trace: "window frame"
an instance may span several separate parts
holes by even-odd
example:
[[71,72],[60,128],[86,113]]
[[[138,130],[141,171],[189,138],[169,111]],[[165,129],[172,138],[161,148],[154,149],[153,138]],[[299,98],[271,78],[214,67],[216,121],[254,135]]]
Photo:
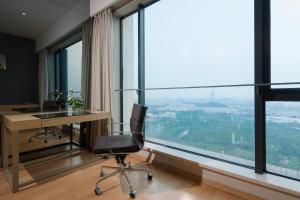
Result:
[[[69,47],[81,41],[82,41],[82,39],[81,34],[79,38],[72,38],[71,36],[71,41],[67,41],[69,42],[65,45],[61,46],[58,48],[54,50],[55,66],[54,65],[55,69],[55,90],[58,90],[59,92],[59,53]],[[60,43],[62,44],[65,42]]]
[[[189,153],[198,155],[236,165],[252,169],[259,174],[267,173],[299,181],[298,179],[267,171],[266,164],[266,102],[271,101],[300,101],[300,88],[271,88],[271,73],[271,7],[270,0],[253,0],[254,6],[254,64],[253,68],[254,72],[254,135],[255,149],[254,147],[255,161],[255,166],[253,167],[214,157],[208,155],[204,155],[186,150],[163,144],[156,143],[152,141],[146,141]],[[140,4],[138,8],[127,14],[120,17],[120,39],[121,43],[120,48],[120,121],[123,122],[123,94],[124,90],[129,88],[123,88],[123,73],[122,32],[122,20],[127,17],[132,15],[138,12],[138,54],[138,95],[139,103],[145,105],[145,41],[144,18],[144,9],[161,0],[154,0],[144,5]]]

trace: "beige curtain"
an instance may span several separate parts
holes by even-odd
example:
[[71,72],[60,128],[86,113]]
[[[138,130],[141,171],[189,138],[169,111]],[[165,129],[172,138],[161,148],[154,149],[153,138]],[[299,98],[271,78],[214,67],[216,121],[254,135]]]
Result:
[[52,52],[48,49],[42,49],[38,54],[38,71],[39,91],[39,103],[41,108],[42,108],[44,100],[55,100],[54,94],[55,88],[55,56],[53,52]]
[[[110,9],[106,9],[95,16],[93,23],[92,46],[91,73],[91,91],[90,106],[92,110],[107,111],[111,112],[111,83],[110,76],[111,78],[112,56],[111,42],[112,28],[112,15]],[[92,147],[94,143],[94,140],[97,135],[103,135],[107,133],[107,120],[100,120],[102,121],[93,122],[91,125],[90,134],[91,132],[89,146]]]
[[86,109],[90,109],[91,104],[90,106],[91,92],[90,94],[91,88],[91,72],[92,44],[92,40],[93,22],[93,18],[89,18],[83,25],[82,28],[82,75],[81,92],[81,96],[84,101],[84,106]]
[[39,91],[39,104],[42,109],[44,99],[45,100],[48,99],[48,87],[47,70],[47,66],[48,62],[47,57],[47,51],[48,50],[44,49],[40,51],[38,55],[39,60],[38,66],[39,64],[38,71]]

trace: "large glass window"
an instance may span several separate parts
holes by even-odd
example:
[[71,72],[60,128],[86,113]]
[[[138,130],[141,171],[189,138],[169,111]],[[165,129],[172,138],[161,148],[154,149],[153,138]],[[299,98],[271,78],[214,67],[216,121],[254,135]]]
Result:
[[300,102],[267,102],[266,112],[267,116],[266,120],[267,144],[267,170],[271,172],[295,178],[300,179],[300,153],[299,149],[300,141]]
[[68,62],[67,61],[68,67],[67,65],[68,71],[68,90],[73,90],[80,94],[81,88],[81,82],[82,62],[82,42],[80,41],[66,48],[67,52]]
[[[123,89],[138,89],[138,14],[136,13],[122,20],[122,69],[123,79],[122,83]],[[127,124],[129,123],[133,104],[138,102],[138,96],[135,90],[128,91],[122,92],[123,96],[123,122]],[[128,126],[124,126],[125,131],[127,131],[129,127]]]
[[145,9],[145,47],[146,87],[163,87],[205,85],[233,84],[246,83],[253,83],[254,77],[254,4],[253,0],[191,0],[187,1],[177,0],[162,0],[150,6]]
[[[146,91],[146,104],[149,108],[148,113],[149,117],[146,122],[146,140],[175,147],[201,154],[219,158],[250,166],[254,166],[254,126],[253,91],[252,87],[246,88],[227,88],[205,89],[193,89],[162,91]],[[245,92],[249,93],[248,97],[234,96],[233,95],[226,99],[226,94]]]
[[[300,44],[300,37],[299,39],[300,31],[299,21],[300,17],[300,0],[271,0],[271,54],[272,52],[271,61],[271,80],[273,83],[290,82],[300,82],[299,74],[300,70],[300,58],[299,54]],[[300,87],[300,85],[277,85],[271,87],[276,88]]]
[[[300,179],[300,156],[299,152],[300,140],[300,124],[299,120],[300,114],[300,102],[290,102],[299,100],[296,89],[290,90],[287,88],[300,88],[299,84],[289,84],[285,85],[272,85],[272,88],[283,88],[279,90],[270,90],[274,93],[270,97],[272,102],[266,102],[266,165],[267,171],[298,179]],[[300,71],[300,57],[298,54],[300,47],[300,38],[299,40],[300,28],[297,24],[300,18],[300,0],[271,0],[271,72],[271,81],[274,83],[300,82],[299,76],[298,75]]]
[[82,62],[82,40],[71,45],[56,52],[56,90],[63,92],[66,94],[71,91],[72,91],[72,95],[74,95],[80,97],[81,85]]
[[[254,0],[213,0],[209,1],[203,0],[191,0],[187,1],[175,0],[163,0],[145,8],[145,88],[173,87],[253,83],[254,77]],[[146,91],[146,104],[149,108],[148,112],[151,117],[146,124],[146,136],[147,140],[158,142],[204,154],[244,164],[253,166],[254,154],[254,128],[253,87],[227,88],[150,91]]]
[[[300,117],[299,94],[298,90],[299,84],[272,85],[261,90],[257,84],[255,94],[253,89],[254,80],[258,83],[269,83],[269,76],[273,83],[299,82],[297,70],[300,65],[300,58],[297,53],[300,48],[300,29],[297,25],[300,14],[300,5],[299,0],[274,0],[268,1],[240,0],[162,0],[144,7],[139,7],[137,12],[122,19],[122,39],[123,89],[135,89],[146,86],[145,94],[134,91],[123,91],[123,121],[128,122],[133,102],[145,99],[145,103],[148,107],[148,117],[145,126],[145,132],[147,141],[185,150],[191,152],[249,166],[254,166],[257,173],[269,172],[295,178],[300,180],[300,161],[297,147],[300,143],[298,139],[300,127],[298,121]],[[267,56],[271,53],[271,59]]]

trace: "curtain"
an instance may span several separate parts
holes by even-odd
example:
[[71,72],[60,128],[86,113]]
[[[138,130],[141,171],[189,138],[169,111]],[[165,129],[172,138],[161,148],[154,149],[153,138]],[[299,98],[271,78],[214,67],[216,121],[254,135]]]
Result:
[[39,104],[42,109],[43,103],[43,101],[47,99],[48,97],[48,87],[47,70],[47,62],[48,64],[47,57],[47,51],[48,50],[44,49],[40,51],[38,56],[39,58],[39,66],[38,70],[39,78],[38,76],[39,86]]
[[[112,54],[111,42],[112,28],[112,15],[110,9],[106,9],[95,16],[93,22],[92,47],[91,71],[90,88],[90,92],[91,96],[90,101],[90,106],[91,110],[106,111],[111,112],[111,80]],[[101,121],[91,122],[89,147],[93,146],[96,135],[105,135],[107,132],[107,120],[99,120]]]
[[82,74],[81,93],[81,97],[85,103],[84,102],[84,106],[86,109],[90,109],[91,87],[91,62],[92,42],[93,21],[93,18],[91,18],[85,22],[82,27]]
[[46,74],[46,78],[48,81],[47,80],[48,95],[46,95],[47,98],[45,99],[50,100],[55,100],[55,94],[54,96],[55,88],[55,53],[49,50],[47,50],[47,59]]
[[53,53],[48,49],[44,49],[39,52],[38,57],[39,58],[38,65],[39,65],[38,69],[39,93],[39,104],[42,109],[44,100],[53,100],[52,93],[54,92],[55,88],[55,70],[54,65],[55,67],[54,60],[55,58]]

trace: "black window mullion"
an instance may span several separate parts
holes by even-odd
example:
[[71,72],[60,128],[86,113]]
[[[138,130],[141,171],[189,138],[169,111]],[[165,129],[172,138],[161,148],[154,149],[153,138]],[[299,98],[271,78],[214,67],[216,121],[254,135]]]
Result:
[[139,104],[145,105],[145,36],[144,17],[144,9],[143,5],[139,5],[138,16],[138,87],[139,91],[138,92],[138,100]]
[[[255,0],[255,84],[270,83],[270,0]],[[266,171],[266,127],[265,104],[265,99],[266,93],[270,92],[270,86],[255,86],[255,173],[262,173]]]
[[[123,86],[123,54],[123,19],[121,19],[120,22],[120,72],[119,76],[120,84],[120,122],[123,123],[124,118],[123,113],[123,91],[124,87]],[[120,124],[120,130],[122,133],[124,129],[123,125],[124,124]]]
[[280,89],[271,89],[266,95],[265,100],[268,101],[300,101],[300,89],[298,88],[284,88]]

